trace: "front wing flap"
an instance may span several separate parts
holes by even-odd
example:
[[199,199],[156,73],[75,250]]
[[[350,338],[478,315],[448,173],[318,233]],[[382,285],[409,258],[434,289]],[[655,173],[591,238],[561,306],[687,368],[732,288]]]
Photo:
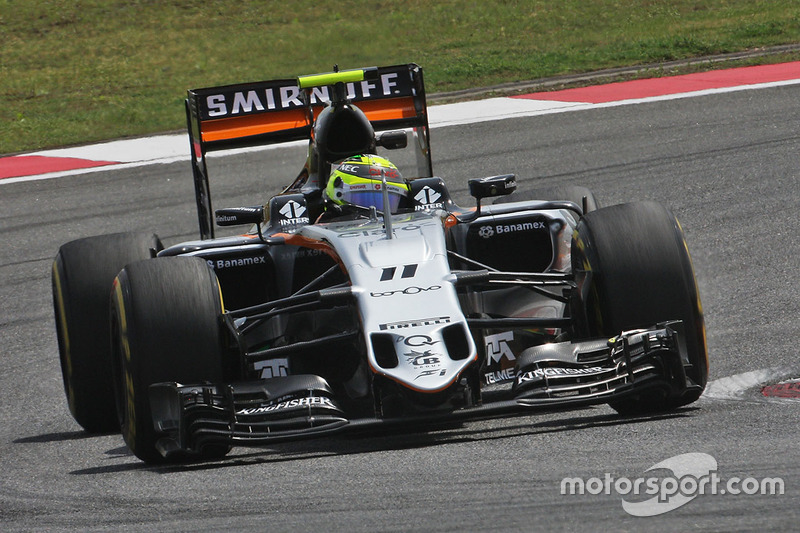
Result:
[[646,391],[663,394],[665,398],[675,398],[701,387],[688,378],[686,369],[689,364],[686,349],[683,324],[680,320],[658,324],[653,328],[625,332],[611,339],[573,343],[567,342],[542,345],[526,350],[518,359],[516,377],[513,389],[518,404],[530,407],[555,404],[586,403],[603,403]]
[[200,452],[207,445],[256,445],[291,438],[308,437],[337,431],[348,422],[335,400],[327,382],[318,376],[296,375],[266,380],[233,384],[183,385],[175,383],[162,383],[151,385],[149,392],[155,428],[165,436],[157,442],[158,449],[165,457],[177,452]]

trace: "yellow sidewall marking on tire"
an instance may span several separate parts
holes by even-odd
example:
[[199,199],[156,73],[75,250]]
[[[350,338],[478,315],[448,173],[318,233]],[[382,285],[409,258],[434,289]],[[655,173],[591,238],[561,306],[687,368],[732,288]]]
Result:
[[128,329],[124,303],[121,285],[117,277],[114,281],[114,286],[115,304],[119,320],[120,328],[119,332],[121,348],[123,353],[124,359],[122,366],[125,384],[125,407],[127,419],[127,423],[124,428],[126,442],[131,449],[135,451],[136,421],[135,392],[133,378],[130,370],[131,354],[128,336]]
[[64,300],[61,281],[57,265],[57,261],[53,261],[52,272],[55,288],[56,304],[58,308],[58,315],[59,325],[62,333],[63,341],[62,345],[67,377],[66,381],[68,401],[71,412],[75,413],[75,394],[73,389],[72,378],[73,371],[72,366],[69,334],[67,324]]
[[707,373],[709,368],[709,358],[707,342],[707,335],[705,326],[704,313],[699,291],[694,271],[693,261],[685,238],[683,229],[676,217],[676,222],[681,234],[682,245],[684,248],[688,257],[693,281],[695,286],[696,300],[696,308],[699,314],[701,340],[702,344],[701,348],[703,352],[705,360]]

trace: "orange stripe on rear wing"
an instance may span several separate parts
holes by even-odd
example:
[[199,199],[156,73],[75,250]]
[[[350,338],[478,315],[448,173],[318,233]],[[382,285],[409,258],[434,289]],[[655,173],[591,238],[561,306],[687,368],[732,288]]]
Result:
[[[207,143],[213,143],[288,131],[296,130],[310,126],[306,110],[301,108],[292,110],[241,116],[205,121],[201,128],[202,142]],[[387,121],[401,121],[413,119],[417,116],[413,98],[407,97],[358,102],[357,106],[364,112],[369,120],[374,123],[379,123]],[[315,106],[317,110],[323,106]]]
[[200,130],[203,143],[213,143],[274,133],[302,128],[310,126],[306,110],[300,109],[234,117],[205,121]]
[[357,107],[363,111],[372,123],[393,120],[414,119],[417,115],[413,98],[407,97],[401,98],[369,101],[367,100],[356,103]]

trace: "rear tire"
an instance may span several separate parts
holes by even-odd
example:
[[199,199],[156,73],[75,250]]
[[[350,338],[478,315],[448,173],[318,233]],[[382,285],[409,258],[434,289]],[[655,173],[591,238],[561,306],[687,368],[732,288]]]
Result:
[[575,312],[579,333],[591,337],[611,337],[625,330],[647,327],[666,320],[682,320],[685,328],[687,353],[690,365],[686,375],[701,388],[678,396],[667,397],[657,393],[634,396],[610,404],[614,409],[623,414],[654,412],[686,405],[697,400],[706,384],[708,373],[708,360],[703,313],[692,265],[682,229],[673,215],[660,204],[653,202],[639,202],[613,206],[588,213],[577,225],[572,244],[572,267],[579,287],[580,301]]
[[[130,264],[121,271],[115,280],[111,300],[112,330],[117,391],[116,396],[124,440],[134,455],[148,463],[162,463],[167,461],[155,447],[162,435],[154,428],[148,390],[151,383],[176,382],[185,384],[216,383],[224,382],[224,334],[221,316],[223,309],[219,285],[215,274],[205,261],[199,258],[165,257]],[[229,447],[214,446],[204,451],[204,457],[220,457],[228,453]]]
[[52,267],[52,284],[55,320],[64,388],[73,418],[89,433],[114,432],[120,430],[116,412],[112,380],[108,300],[114,278],[127,263],[153,257],[163,247],[158,237],[152,234],[122,233],[81,239],[65,244],[59,249]]

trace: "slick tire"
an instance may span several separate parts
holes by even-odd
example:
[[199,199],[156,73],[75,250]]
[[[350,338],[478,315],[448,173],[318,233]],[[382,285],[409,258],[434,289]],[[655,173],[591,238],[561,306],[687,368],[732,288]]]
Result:
[[497,204],[514,202],[535,200],[550,201],[570,201],[574,203],[583,210],[584,206],[584,197],[586,201],[586,213],[596,210],[601,206],[594,195],[588,188],[581,186],[564,185],[560,186],[513,192],[511,195],[498,198],[494,203]]
[[153,257],[163,247],[158,237],[152,234],[121,233],[81,239],[67,243],[59,249],[52,266],[52,287],[55,319],[64,388],[72,416],[84,430],[90,433],[103,433],[120,431],[115,406],[111,365],[110,333],[108,300],[114,278],[127,263]]
[[[112,337],[117,404],[124,440],[131,451],[144,462],[154,464],[168,462],[155,447],[162,435],[155,429],[152,417],[148,389],[151,384],[163,382],[177,382],[185,384],[218,383],[224,381],[224,335],[221,317],[223,306],[218,281],[212,269],[201,258],[163,257],[129,264],[116,276],[111,297]],[[229,448],[216,446],[203,451],[204,457],[218,457],[226,454]],[[189,458],[170,456],[170,460],[184,460]]]
[[656,393],[629,397],[610,405],[623,415],[664,411],[694,402],[700,395],[707,382],[708,361],[703,313],[693,269],[683,232],[677,220],[666,208],[655,202],[637,202],[608,207],[588,213],[578,224],[573,237],[571,259],[578,286],[579,302],[573,312],[581,334],[591,337],[611,337],[625,330],[651,326],[658,322],[679,319],[684,322],[688,360],[691,366],[687,368],[687,376],[701,388],[672,396]]

